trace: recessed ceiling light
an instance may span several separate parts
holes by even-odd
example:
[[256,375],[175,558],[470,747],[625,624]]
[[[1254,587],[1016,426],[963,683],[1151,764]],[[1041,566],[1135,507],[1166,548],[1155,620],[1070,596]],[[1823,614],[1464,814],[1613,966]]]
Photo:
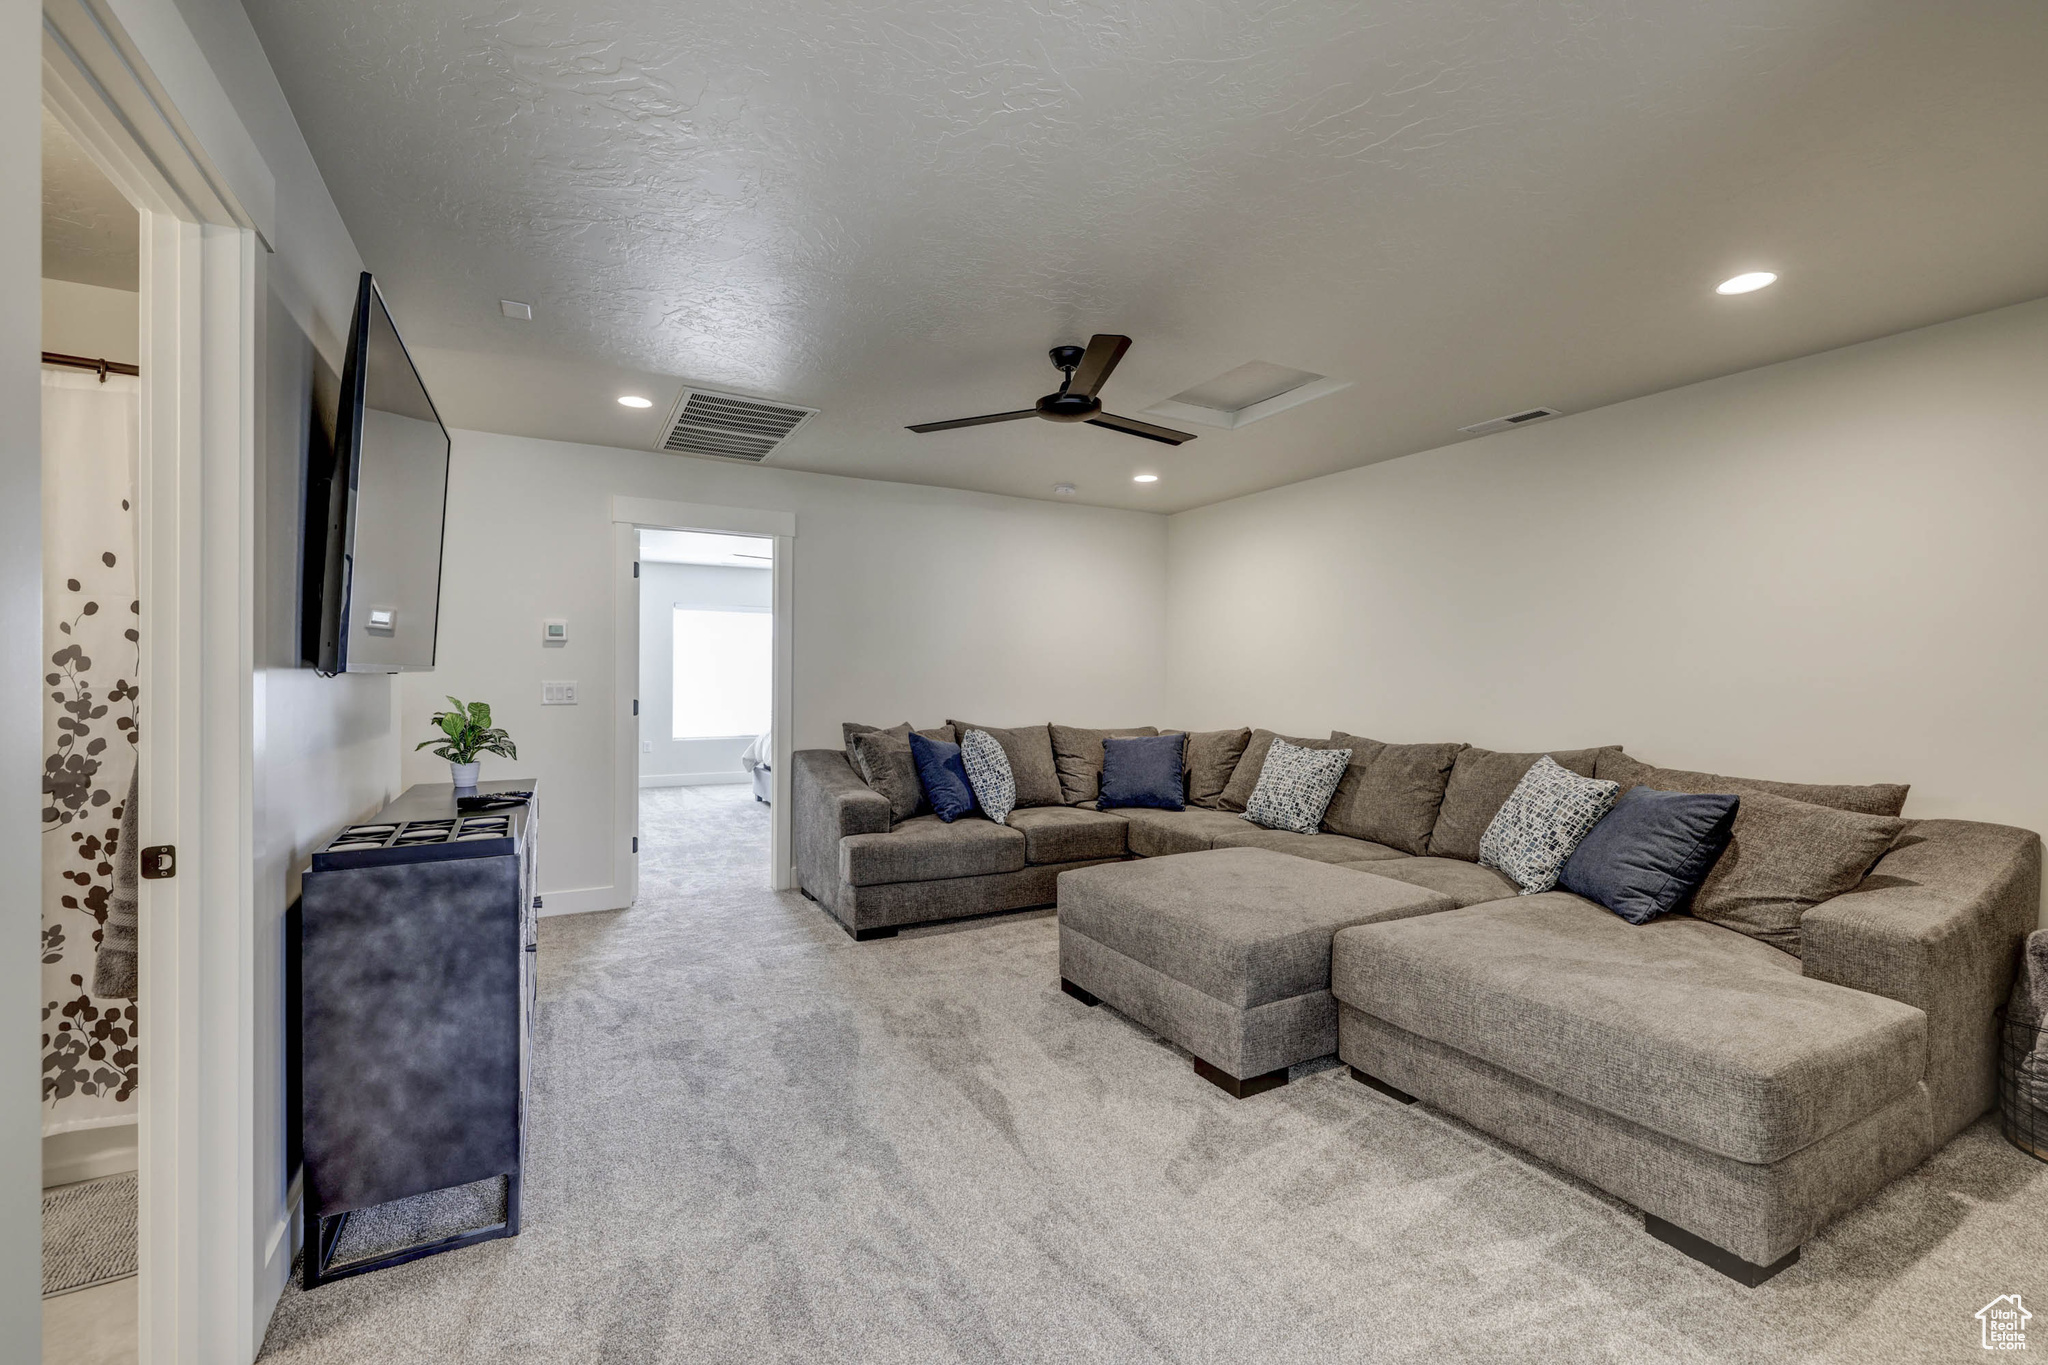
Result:
[[1778,277],[1774,272],[1764,271],[1757,271],[1737,275],[1717,285],[1716,292],[1722,295],[1734,295],[1750,293],[1764,288],[1774,283]]
[[507,318],[525,321],[532,321],[532,308],[529,303],[501,298],[500,304],[502,314]]
[[650,408],[652,404],[651,400],[637,395],[622,395],[617,398],[618,403],[629,408],[640,409]]
[[1133,482],[1144,484],[1152,483],[1157,481],[1159,476],[1155,474],[1145,473],[1133,475]]

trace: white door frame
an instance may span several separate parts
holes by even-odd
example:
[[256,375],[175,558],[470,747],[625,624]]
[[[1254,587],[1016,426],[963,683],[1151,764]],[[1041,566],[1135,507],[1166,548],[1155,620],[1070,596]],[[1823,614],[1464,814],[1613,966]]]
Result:
[[789,791],[792,744],[794,631],[793,596],[796,517],[792,512],[614,496],[612,501],[615,621],[615,892],[620,906],[631,906],[637,897],[638,779],[639,723],[634,704],[639,690],[639,599],[636,572],[639,529],[700,531],[771,538],[774,543],[770,585],[773,616],[772,711],[771,887],[782,891],[795,885]]
[[253,891],[255,354],[259,231],[102,0],[44,0],[43,102],[137,208],[141,218],[141,360],[137,508],[141,651],[141,842],[176,846],[176,876],[141,883],[139,951],[139,1341],[141,1365],[253,1360],[268,1307],[256,1298],[255,1104]]

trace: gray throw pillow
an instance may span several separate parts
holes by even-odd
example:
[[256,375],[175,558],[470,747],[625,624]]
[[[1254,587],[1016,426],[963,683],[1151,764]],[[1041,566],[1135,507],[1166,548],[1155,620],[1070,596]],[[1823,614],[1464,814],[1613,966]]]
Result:
[[878,732],[896,735],[906,741],[914,728],[907,722],[894,727],[877,727],[856,723],[842,722],[843,747],[850,764],[859,772],[859,764],[855,754],[854,739],[857,734]]
[[1907,825],[1901,818],[1831,808],[1759,791],[1742,792],[1728,846],[1701,885],[1690,907],[1695,917],[1727,927],[1798,956],[1801,952],[1800,921],[1806,912],[1822,902],[1855,889]]
[[1217,798],[1218,808],[1237,813],[1243,813],[1261,777],[1271,744],[1278,738],[1298,747],[1323,747],[1318,740],[1279,736],[1270,730],[1252,729],[1230,777]]
[[1619,783],[1624,791],[1636,785],[1649,785],[1652,789],[1698,794],[1769,795],[1835,809],[1884,816],[1899,816],[1911,788],[1905,784],[1808,784],[1725,776],[1701,772],[1660,768],[1645,764],[1618,750],[1602,750],[1594,776]]
[[1158,728],[1149,726],[1120,729],[1099,729],[1053,725],[1048,728],[1063,804],[1077,806],[1097,800],[1104,759],[1103,740],[1107,738],[1151,737],[1159,734]]
[[[852,735],[856,770],[872,789],[888,797],[893,824],[931,810],[918,775],[907,733],[868,729]],[[926,739],[948,743],[957,743],[952,726],[943,726],[936,729],[916,731]]]
[[[1478,861],[1480,842],[1489,824],[1523,777],[1543,753],[1504,753],[1469,746],[1458,753],[1446,784],[1440,809],[1428,840],[1428,855]],[[1551,752],[1547,755],[1556,763],[1581,777],[1594,778],[1601,748]],[[1620,746],[1608,746],[1617,753]]]
[[1006,824],[1008,816],[1015,806],[1015,785],[1006,754],[999,743],[985,731],[970,729],[961,735],[960,744],[963,764],[968,782],[983,813],[1000,826]]
[[1307,834],[1317,833],[1324,813],[1352,757],[1347,749],[1320,749],[1297,746],[1275,736],[1269,744],[1258,781],[1241,817],[1261,827]]
[[1539,756],[1513,790],[1481,837],[1479,864],[1499,870],[1515,881],[1524,895],[1550,891],[1556,884],[1560,870],[1577,846],[1614,805],[1619,795],[1619,785],[1574,774],[1546,756]]
[[1249,727],[1210,731],[1188,732],[1185,758],[1187,791],[1186,798],[1189,805],[1209,809],[1221,808],[1220,799],[1239,765],[1251,736]]
[[1002,728],[949,720],[948,724],[963,734],[970,729],[984,730],[1001,745],[1009,762],[1016,789],[1016,807],[1050,806],[1062,804],[1061,784],[1050,737],[1050,727],[1046,725]]
[[1448,779],[1458,756],[1466,746],[1457,742],[1390,744],[1336,731],[1329,742],[1353,749],[1353,763],[1324,818],[1324,828],[1330,832],[1375,842],[1418,856],[1427,855],[1431,833],[1437,822]]

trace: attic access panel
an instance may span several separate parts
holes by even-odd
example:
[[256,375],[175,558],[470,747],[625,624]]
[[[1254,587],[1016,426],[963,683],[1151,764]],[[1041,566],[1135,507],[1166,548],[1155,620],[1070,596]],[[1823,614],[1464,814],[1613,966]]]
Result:
[[1180,392],[1144,411],[1150,414],[1234,430],[1351,386],[1349,381],[1333,380],[1314,372],[1253,360]]

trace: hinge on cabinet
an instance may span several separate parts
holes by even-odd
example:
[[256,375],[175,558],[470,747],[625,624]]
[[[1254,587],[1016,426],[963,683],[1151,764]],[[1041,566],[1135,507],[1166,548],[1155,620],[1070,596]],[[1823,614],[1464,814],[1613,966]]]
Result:
[[639,714],[639,699],[634,697],[632,704],[632,714],[636,716]]
[[632,839],[632,851],[637,853],[638,849],[638,840],[636,835]]
[[637,579],[640,575],[640,565],[638,561],[635,561],[633,565],[633,577]]
[[176,876],[176,846],[166,844],[141,848],[139,855],[140,875],[145,879],[167,879]]

